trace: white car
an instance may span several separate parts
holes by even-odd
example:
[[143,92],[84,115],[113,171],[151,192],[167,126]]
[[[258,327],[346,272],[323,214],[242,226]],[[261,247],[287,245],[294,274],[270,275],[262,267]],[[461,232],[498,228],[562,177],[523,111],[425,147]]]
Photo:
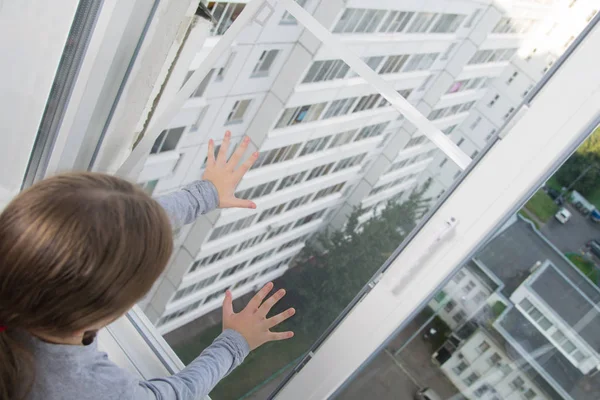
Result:
[[569,210],[568,210],[564,207],[563,207],[555,214],[555,218],[561,223],[564,224],[571,218],[571,214]]

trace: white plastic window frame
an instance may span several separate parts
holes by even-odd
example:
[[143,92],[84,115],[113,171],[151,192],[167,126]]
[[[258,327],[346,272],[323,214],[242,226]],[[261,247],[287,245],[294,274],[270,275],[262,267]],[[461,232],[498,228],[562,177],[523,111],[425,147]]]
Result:
[[[397,332],[414,317],[436,291],[445,284],[456,270],[478,250],[479,246],[491,237],[551,175],[556,169],[600,123],[600,114],[597,105],[600,100],[600,73],[589,66],[590,57],[598,57],[594,52],[600,43],[600,27],[595,27],[560,67],[560,73],[553,74],[531,103],[523,105],[515,118],[505,126],[502,134],[461,181],[457,182],[442,203],[407,243],[392,256],[390,265],[374,283],[373,289],[356,304],[317,349],[309,354],[307,362],[302,364],[274,398],[289,400],[318,400],[331,397]],[[577,76],[587,76],[586,82],[577,82]]]

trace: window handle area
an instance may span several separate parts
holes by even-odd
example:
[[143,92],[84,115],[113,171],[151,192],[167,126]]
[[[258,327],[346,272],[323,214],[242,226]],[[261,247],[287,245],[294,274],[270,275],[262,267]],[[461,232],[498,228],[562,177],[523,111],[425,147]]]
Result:
[[450,216],[445,222],[436,234],[435,234],[431,244],[427,247],[423,253],[423,255],[418,258],[409,269],[407,274],[403,275],[397,282],[392,283],[392,294],[396,296],[400,295],[404,290],[409,282],[413,281],[414,276],[418,271],[419,266],[423,264],[436,250],[439,244],[453,235],[458,224],[458,219]]

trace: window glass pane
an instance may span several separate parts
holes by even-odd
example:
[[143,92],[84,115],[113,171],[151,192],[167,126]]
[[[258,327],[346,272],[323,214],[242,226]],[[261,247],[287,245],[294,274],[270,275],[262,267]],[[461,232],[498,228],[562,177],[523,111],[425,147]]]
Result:
[[517,214],[510,216],[508,222],[480,247],[471,258],[446,281],[402,331],[393,335],[380,353],[346,384],[336,398],[360,398],[368,393],[383,393],[382,398],[406,398],[425,387],[434,398],[511,398],[511,393],[519,393],[519,398],[588,400],[597,397],[595,389],[600,382],[596,369],[600,356],[600,310],[600,269],[596,264],[598,259],[588,238],[598,230],[585,206],[594,210],[596,183],[600,177],[595,168],[590,168],[600,153],[597,144],[600,139],[600,127],[590,137],[521,208]]
[[[156,189],[178,188],[200,178],[209,138],[221,143],[221,134],[229,129],[236,144],[246,134],[261,154],[236,191],[240,197],[259,199],[256,210],[210,213],[185,232],[164,275],[153,292],[140,304],[184,362],[189,363],[220,333],[220,305],[226,288],[233,291],[237,310],[268,280],[289,292],[274,311],[293,306],[299,313],[280,328],[295,330],[295,339],[262,346],[210,393],[214,399],[266,399],[374,275],[390,255],[460,176],[461,170],[419,129],[403,117],[370,83],[351,70],[334,49],[327,48],[299,22],[287,17],[279,7],[263,24],[253,20],[223,51],[218,63],[204,67],[210,71],[171,122],[181,128],[162,133],[151,153],[176,149],[187,154],[175,174],[148,163],[144,181],[156,181]],[[363,61],[468,155],[475,155],[487,145],[488,135],[499,130],[509,109],[516,113],[523,93],[540,79],[548,62],[540,49],[530,62],[530,67],[507,85],[508,71],[522,52],[520,39],[506,38],[492,44],[487,39],[495,25],[473,23],[471,34],[461,27],[466,17],[482,6],[476,2],[421,4],[418,10],[408,10],[403,1],[355,8],[356,2],[306,2],[318,17],[329,16],[326,27],[344,42],[359,40],[370,45],[349,45]],[[510,359],[515,355],[491,332],[490,315],[498,317],[509,310],[521,313],[535,330],[544,330],[548,343],[559,343],[551,336],[560,328],[565,334],[559,344],[577,346],[570,356],[562,346],[559,353],[574,363],[580,357],[594,366],[592,354],[540,308],[536,319],[521,312],[540,302],[519,303],[529,295],[513,299],[508,294],[537,262],[538,257],[522,264],[503,266],[506,275],[518,267],[520,274],[494,279],[475,259],[450,281],[444,291],[418,318],[390,353],[403,364],[414,347],[406,340],[415,333],[419,350],[413,360],[428,367],[416,375],[424,381],[413,387],[409,378],[397,379],[412,388],[410,392],[393,392],[392,398],[411,398],[418,389],[452,381],[441,368],[432,368],[431,357],[449,340],[448,358],[473,334],[473,317],[483,332],[471,344],[486,365],[491,363],[513,383],[522,367]],[[165,69],[182,80],[223,43],[223,35],[238,18],[246,3],[208,2],[217,23],[207,42],[189,41],[181,50],[182,60],[195,60],[188,66],[179,61]],[[487,396],[495,386],[473,361],[474,354],[465,350],[462,361],[446,368],[449,374],[462,369],[455,383]],[[547,391],[536,382],[529,387],[539,396]],[[442,399],[458,393],[456,388],[439,392]],[[318,232],[329,232],[335,240],[319,240]],[[376,389],[356,398],[376,398]],[[169,161],[175,152],[152,158]],[[306,50],[306,35],[312,35],[309,54]],[[396,45],[418,40],[419,46]],[[500,92],[492,109],[486,106]],[[524,374],[525,388],[533,378]],[[236,56],[226,60],[234,47]],[[207,27],[198,23],[192,30]],[[258,74],[269,78],[251,79]]]

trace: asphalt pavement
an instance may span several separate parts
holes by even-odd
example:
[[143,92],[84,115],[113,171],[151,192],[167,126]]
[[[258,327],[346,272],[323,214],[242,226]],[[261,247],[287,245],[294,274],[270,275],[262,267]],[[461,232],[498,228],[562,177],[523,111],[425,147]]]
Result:
[[571,212],[572,216],[567,223],[562,224],[555,218],[551,218],[540,230],[543,235],[564,253],[571,252],[579,252],[589,240],[594,239],[600,240],[600,223],[594,223],[589,218],[584,216],[578,211],[569,205],[565,207]]

